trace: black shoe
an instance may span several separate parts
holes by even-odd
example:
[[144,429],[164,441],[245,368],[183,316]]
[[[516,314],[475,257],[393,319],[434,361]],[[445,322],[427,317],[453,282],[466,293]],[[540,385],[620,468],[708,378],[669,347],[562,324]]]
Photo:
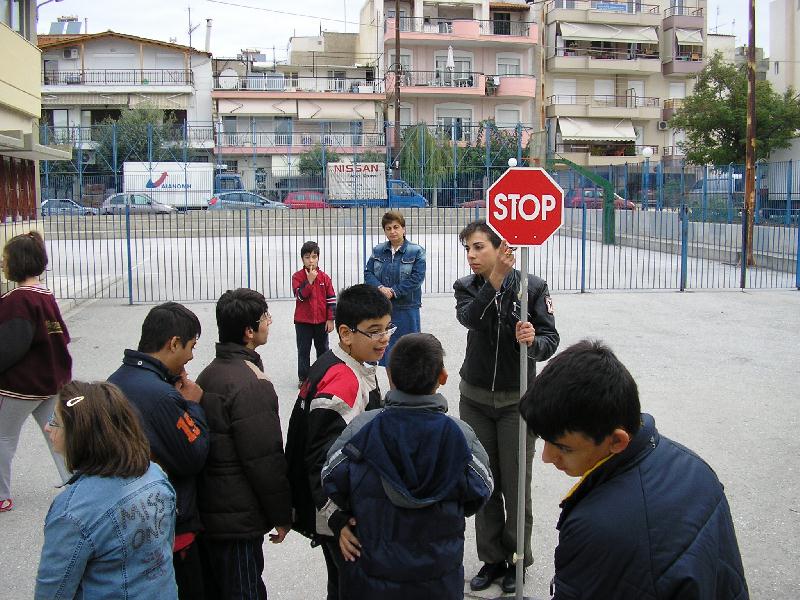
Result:
[[[504,593],[514,593],[516,590],[516,566],[513,564],[509,564],[501,582],[501,588]],[[524,582],[524,569],[523,571],[523,584]]]
[[499,563],[484,563],[477,574],[470,580],[470,587],[472,591],[479,591],[487,589],[491,585],[493,581],[503,576],[507,568],[506,562],[501,562]]

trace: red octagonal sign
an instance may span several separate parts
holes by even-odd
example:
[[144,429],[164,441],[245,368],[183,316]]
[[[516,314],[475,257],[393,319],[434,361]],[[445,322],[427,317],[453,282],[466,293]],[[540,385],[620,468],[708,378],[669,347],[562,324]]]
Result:
[[562,189],[543,168],[523,168],[510,168],[490,186],[487,192],[487,222],[496,233],[511,245],[518,246],[537,246],[543,244],[563,225],[563,215],[564,193]]

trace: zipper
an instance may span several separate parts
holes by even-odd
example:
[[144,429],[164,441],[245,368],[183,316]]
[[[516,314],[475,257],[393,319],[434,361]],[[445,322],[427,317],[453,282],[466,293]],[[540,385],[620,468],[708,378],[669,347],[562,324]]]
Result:
[[500,322],[501,315],[500,312],[501,303],[500,299],[504,290],[501,285],[501,289],[495,293],[495,298],[494,300],[497,314],[496,339],[496,344],[494,364],[491,392],[495,391],[497,368],[499,354]]

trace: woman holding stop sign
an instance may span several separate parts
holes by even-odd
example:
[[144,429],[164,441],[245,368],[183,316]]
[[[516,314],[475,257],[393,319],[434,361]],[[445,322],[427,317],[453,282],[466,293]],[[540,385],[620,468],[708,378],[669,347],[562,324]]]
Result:
[[[513,249],[492,230],[486,222],[480,220],[469,224],[459,233],[472,273],[454,282],[457,320],[468,329],[466,353],[461,370],[459,416],[474,429],[489,456],[495,487],[489,502],[477,513],[475,520],[478,558],[485,563],[470,583],[471,590],[484,590],[501,577],[501,587],[506,594],[516,591],[516,581],[513,560],[517,545],[516,525],[518,473],[517,446],[516,442],[519,423],[520,375],[520,343],[527,346],[529,385],[535,374],[534,361],[548,359],[557,349],[559,338],[555,325],[553,306],[546,281],[533,275],[528,276],[528,315],[520,315],[520,272],[514,268],[515,260]],[[526,472],[524,566],[532,564],[531,541],[532,516],[530,487],[535,438],[529,437],[527,445]]]

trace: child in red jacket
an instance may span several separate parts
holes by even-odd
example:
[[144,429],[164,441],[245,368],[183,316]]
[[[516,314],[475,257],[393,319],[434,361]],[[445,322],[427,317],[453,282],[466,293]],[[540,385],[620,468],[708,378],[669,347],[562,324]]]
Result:
[[300,252],[304,267],[292,275],[292,288],[296,301],[294,320],[298,353],[298,387],[301,387],[307,376],[310,368],[310,354],[312,339],[315,347],[317,359],[328,350],[328,334],[333,330],[336,296],[330,277],[318,268],[320,249],[315,241],[306,241],[302,246]]

